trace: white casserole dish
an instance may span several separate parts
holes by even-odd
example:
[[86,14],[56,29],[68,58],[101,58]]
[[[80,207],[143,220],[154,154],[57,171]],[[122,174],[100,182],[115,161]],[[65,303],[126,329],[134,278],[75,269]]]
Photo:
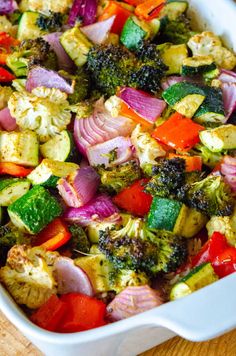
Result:
[[[235,310],[236,294],[236,273],[227,277],[186,297],[174,302],[167,303],[159,307],[131,318],[93,330],[71,334],[60,334],[48,332],[39,328],[30,322],[11,298],[4,288],[0,284],[0,308],[9,320],[30,340],[45,354],[49,356],[73,356],[77,355],[90,356],[127,356],[136,355],[163,342],[177,334],[192,341],[203,341],[220,335],[236,327],[236,314]],[[235,22],[236,18],[236,3],[232,0],[190,0],[190,14],[195,18],[194,23],[204,29],[211,29],[225,40],[226,44],[236,50]]]

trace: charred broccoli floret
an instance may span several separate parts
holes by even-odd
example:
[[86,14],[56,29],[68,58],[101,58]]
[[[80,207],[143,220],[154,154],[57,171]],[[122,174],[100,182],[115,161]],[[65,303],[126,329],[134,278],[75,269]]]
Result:
[[44,14],[39,14],[39,15],[36,22],[37,25],[40,29],[51,32],[55,32],[60,30],[62,26],[64,21],[64,17],[62,13],[56,12],[51,12],[51,10],[48,16],[47,16]]
[[187,255],[187,251],[185,243],[183,239],[167,231],[156,231],[154,232],[147,229],[146,224],[140,219],[131,217],[125,226],[119,230],[106,229],[105,231],[100,231],[99,242],[99,248],[113,264],[116,269],[127,269],[144,272],[150,275],[154,275],[160,272],[166,272],[175,271],[185,260]]
[[184,185],[179,191],[179,196],[182,201],[187,205],[200,211],[208,216],[228,216],[232,214],[234,206],[234,199],[232,195],[231,190],[228,184],[224,182],[223,178],[220,176],[215,176],[211,175],[197,182],[193,183],[188,183]]
[[126,187],[130,185],[141,177],[140,167],[136,161],[131,161],[126,163],[125,163],[118,166],[114,167],[105,168],[104,165],[97,167],[97,171],[100,176],[101,180],[100,190],[110,193],[118,193]]
[[90,87],[90,79],[87,70],[83,67],[79,67],[81,68],[78,68],[75,74],[76,75],[69,75],[68,73],[60,72],[65,77],[67,77],[75,81],[74,93],[69,95],[68,98],[69,103],[72,105],[79,103],[88,98],[88,95]]
[[0,266],[1,266],[5,265],[7,257],[8,252],[14,245],[29,244],[30,244],[30,238],[25,234],[18,230],[12,225],[8,224],[0,227]]
[[87,236],[85,232],[82,227],[76,224],[72,224],[74,225],[69,226],[69,230],[71,234],[71,238],[66,246],[69,247],[72,252],[72,258],[76,258],[80,252],[85,253],[89,253],[90,249],[90,244]]
[[56,70],[57,68],[57,58],[55,52],[51,49],[49,44],[44,39],[39,37],[39,38],[32,40],[23,40],[18,49],[7,57],[7,65],[14,73],[18,77],[27,76],[28,71],[32,66],[37,65],[41,65],[46,68]]
[[172,196],[176,194],[177,189],[181,187],[185,181],[185,160],[181,158],[178,157],[170,159],[160,159],[158,163],[152,167],[152,172],[153,176],[146,186],[145,191],[153,195],[153,196],[168,197]]
[[203,164],[213,169],[216,165],[216,164],[220,162],[223,157],[223,154],[225,153],[219,152],[211,152],[207,147],[200,143],[196,145],[195,146],[191,151],[193,154],[200,155],[202,158]]
[[183,14],[176,19],[174,20],[165,19],[165,21],[163,21],[163,25],[160,32],[159,41],[158,43],[163,42],[161,43],[170,42],[174,44],[178,44],[187,43],[190,38],[196,33],[191,30],[190,22],[188,18]]
[[109,280],[112,291],[113,290],[117,293],[119,293],[126,288],[132,286],[148,285],[149,283],[149,279],[145,272],[137,272],[133,270],[127,270],[121,269],[123,270],[117,269],[113,269],[109,274]]
[[[87,66],[96,87],[109,97],[116,93],[118,87],[123,86],[129,86],[155,93],[160,89],[160,82],[167,68],[160,59],[156,46],[148,43],[140,44],[141,47],[136,56],[123,47],[118,45],[109,45],[95,46],[90,49],[87,60]],[[146,50],[148,54],[144,54]]]

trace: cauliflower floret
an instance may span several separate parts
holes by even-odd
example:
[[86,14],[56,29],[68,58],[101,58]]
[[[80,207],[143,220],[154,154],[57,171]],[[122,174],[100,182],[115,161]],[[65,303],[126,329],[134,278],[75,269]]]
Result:
[[50,296],[57,293],[57,285],[53,275],[53,266],[59,254],[55,252],[48,252],[38,247],[32,248],[25,245],[17,245],[12,247],[8,254],[7,265],[0,269],[0,280],[6,287],[17,303],[25,305],[30,308],[34,309],[38,308],[48,300]]
[[0,110],[6,107],[9,99],[13,92],[13,90],[9,87],[4,87],[0,86]]
[[19,6],[21,12],[30,11],[28,10],[32,11],[48,13],[49,11],[56,12],[64,13],[68,11],[68,9],[72,6],[73,0],[62,0],[58,1],[52,0],[22,0]]
[[11,95],[8,104],[11,114],[16,120],[19,127],[23,129],[29,129],[35,131],[39,136],[39,140],[43,143],[66,128],[66,126],[70,123],[71,115],[69,103],[67,100],[67,94],[62,92],[58,89],[53,88],[51,89],[43,87],[39,87],[32,90],[32,93],[22,92],[15,92]]
[[216,231],[222,233],[226,238],[229,244],[235,247],[236,247],[236,208],[232,216],[222,216],[224,217],[217,216],[213,216],[206,225],[206,227],[208,231],[208,235],[210,236]]
[[150,133],[141,130],[141,126],[139,123],[133,131],[131,137],[132,144],[133,144],[136,150],[136,154],[138,158],[140,163],[140,167],[145,171],[146,171],[147,166],[151,166],[156,164],[156,158],[165,156],[166,153],[164,149],[158,144],[156,140],[151,137]]
[[222,43],[218,36],[214,35],[211,31],[206,31],[199,34],[193,35],[188,42],[188,46],[191,50],[194,56],[204,56],[208,55],[212,56],[216,64],[223,68],[230,70],[234,68],[236,64],[236,56],[229,50],[223,47]]

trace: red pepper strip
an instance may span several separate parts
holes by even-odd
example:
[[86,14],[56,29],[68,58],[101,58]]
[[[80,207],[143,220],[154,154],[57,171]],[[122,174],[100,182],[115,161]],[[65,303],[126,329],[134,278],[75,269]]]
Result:
[[172,114],[169,119],[155,129],[152,135],[154,138],[163,143],[178,150],[182,151],[191,149],[192,147],[200,141],[199,136],[199,132],[205,128],[198,124],[194,123],[191,119],[183,117],[182,115],[176,112],[176,113]]
[[124,0],[125,2],[131,5],[136,7],[137,6],[147,1],[145,0]]
[[135,122],[140,124],[147,129],[151,129],[153,126],[153,124],[152,124],[140,116],[131,109],[126,103],[122,102],[121,105],[120,115],[127,117],[131,119]]
[[16,177],[25,177],[32,172],[33,169],[29,168],[25,168],[16,164],[9,162],[1,162],[0,165],[0,175],[7,174]]
[[155,18],[158,17],[159,14],[163,7],[165,3],[165,0],[148,0],[138,5],[135,10],[135,15],[146,20],[150,20]]
[[49,331],[54,331],[58,328],[63,317],[67,311],[67,304],[62,301],[55,295],[52,295],[45,304],[44,304],[35,312],[31,315],[30,320],[34,323],[40,327]]
[[89,296],[77,293],[69,293],[61,297],[62,302],[66,303],[68,312],[65,315],[61,322],[61,324],[58,331],[66,333],[75,332],[87,330],[104,325],[106,324],[105,319],[106,305],[101,301],[95,298],[89,297]]
[[126,21],[130,16],[132,13],[121,5],[123,3],[119,3],[114,1],[110,1],[108,6],[105,8],[103,12],[99,17],[98,21],[103,21],[113,16],[114,15],[116,16],[113,25],[111,29],[111,32],[118,34],[120,34]]
[[220,254],[216,257],[212,263],[214,269],[217,275],[222,278],[234,272],[236,272],[236,248],[232,247],[228,247]]
[[0,32],[0,49],[5,49],[9,54],[11,51],[12,47],[18,46],[20,43],[21,42],[8,34],[9,33],[4,32]]
[[70,240],[71,236],[71,235],[66,225],[60,218],[56,218],[48,225],[38,234],[35,243],[34,241],[34,246],[40,246],[44,248],[49,251],[53,251],[57,249],[68,242]]
[[5,69],[2,67],[0,67],[0,83],[3,82],[10,82],[16,78],[13,74],[9,72]]
[[0,53],[0,65],[5,65],[6,63],[6,62],[8,55],[7,53]]
[[144,186],[148,181],[148,179],[142,179],[132,184],[130,187],[126,188],[119,193],[113,198],[113,202],[120,208],[125,210],[138,216],[143,216],[149,212],[152,201],[152,197],[151,195],[144,192]]

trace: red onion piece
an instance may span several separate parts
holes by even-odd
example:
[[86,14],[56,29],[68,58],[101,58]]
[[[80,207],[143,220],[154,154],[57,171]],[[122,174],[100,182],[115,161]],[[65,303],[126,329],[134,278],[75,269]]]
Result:
[[94,196],[96,192],[99,185],[100,180],[98,175],[92,167],[88,166],[79,169],[74,173],[65,178],[61,178],[58,183],[57,187],[61,196],[62,196],[67,205],[71,207],[77,208],[84,205],[90,201]]
[[225,181],[230,185],[231,188],[235,193],[236,189],[236,158],[234,157],[229,156],[225,156],[221,164],[220,169],[221,172],[224,176]]
[[126,136],[130,135],[133,130],[135,126],[134,122],[128,118],[123,116],[119,116],[115,118],[112,117],[109,112],[105,110],[102,100],[97,101],[93,114],[90,117],[78,120],[76,119],[74,123],[74,136],[75,142],[80,152],[84,155],[86,155],[86,151],[88,147],[93,146],[99,143],[102,143],[118,136]]
[[139,115],[148,121],[152,123],[154,123],[158,117],[160,117],[161,113],[162,113],[166,106],[166,104],[164,100],[158,99],[142,91],[132,88],[126,87],[121,89],[119,96],[127,105]]
[[236,74],[235,72],[223,69],[222,69],[220,74],[218,78],[220,81],[225,82],[232,83],[236,83]]
[[226,82],[222,82],[221,87],[223,95],[224,108],[225,110],[227,120],[228,119],[234,111],[236,108],[236,81],[232,83]]
[[84,25],[89,25],[95,22],[96,18],[97,6],[97,0],[74,0],[74,1],[69,14],[68,23],[70,26],[74,26],[76,22],[78,17],[81,18]]
[[128,287],[116,296],[113,300],[107,307],[107,314],[109,318],[113,321],[121,320],[132,316],[148,310],[161,305],[163,302],[160,297],[158,292],[152,289],[147,285],[132,287]]
[[115,16],[112,16],[106,20],[99,22],[86,26],[80,28],[81,32],[83,32],[93,43],[98,44],[102,44],[107,38],[115,19]]
[[203,83],[201,78],[194,78],[179,76],[168,76],[163,82],[162,80],[161,86],[163,90],[165,90],[171,86],[177,83],[185,81],[193,83],[201,84]]
[[65,78],[61,76],[55,71],[46,69],[42,67],[38,66],[36,67],[35,67],[29,71],[26,83],[26,90],[30,92],[35,88],[43,86],[44,87],[51,88],[55,88],[60,90],[68,94],[73,94],[74,90],[74,86],[72,80],[65,79]]
[[93,296],[94,294],[93,288],[89,278],[85,272],[79,267],[75,265],[73,260],[69,258],[65,257],[59,257],[56,261],[54,265],[55,271],[55,277],[58,284],[58,294],[76,293],[80,293],[85,294],[89,296]]
[[6,107],[0,111],[0,126],[4,129],[2,130],[10,131],[14,131],[17,127],[17,126],[15,118],[12,117],[10,113],[10,110]]
[[14,11],[14,7],[15,5],[13,4],[13,0],[0,0],[0,15],[5,15],[13,12]]
[[[117,165],[126,162],[132,158],[133,153],[132,148],[132,144],[130,138],[119,136],[103,143],[92,146],[87,149],[87,157],[90,165],[95,166],[103,164],[107,167]],[[108,156],[110,152],[115,150],[116,154],[116,158],[111,163]]]
[[71,59],[67,54],[62,46],[60,42],[60,38],[62,34],[62,32],[53,32],[55,33],[51,33],[44,36],[43,37],[50,45],[53,50],[56,54],[58,61],[58,62],[59,69],[66,70],[64,71],[70,72],[74,70],[76,68],[75,65]]
[[110,218],[114,219],[118,217],[118,210],[116,206],[112,202],[111,198],[105,194],[101,194],[96,197],[88,202],[87,204],[82,207],[76,208],[70,208],[65,212],[64,217],[65,220],[71,222],[80,224],[84,226],[89,224],[94,221],[102,221],[106,218],[110,217]]

